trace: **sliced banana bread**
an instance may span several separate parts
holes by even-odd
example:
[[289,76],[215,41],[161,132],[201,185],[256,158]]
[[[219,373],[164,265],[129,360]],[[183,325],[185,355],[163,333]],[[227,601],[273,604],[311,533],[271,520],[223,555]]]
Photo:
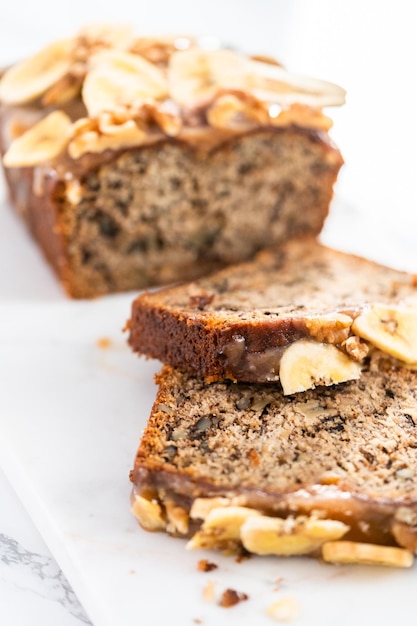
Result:
[[257,251],[302,233],[319,234],[326,217],[342,158],[327,134],[332,122],[322,112],[323,106],[343,104],[344,90],[328,83],[297,77],[270,61],[249,58],[230,50],[204,50],[191,38],[136,38],[127,28],[89,28],[74,38],[55,42],[32,57],[7,70],[0,81],[0,144],[12,202],[24,218],[71,297],[88,297],[197,277],[219,267],[250,257]]
[[140,295],[132,304],[129,342],[134,351],[209,380],[229,379],[250,382],[281,381],[285,394],[305,390],[317,384],[330,384],[360,377],[360,363],[373,345],[407,363],[417,363],[417,281],[415,276],[379,265],[365,259],[333,250],[310,238],[299,238],[275,250],[261,252],[253,261],[240,264],[190,283]]
[[[157,379],[159,391],[139,448],[131,478],[133,483],[132,508],[141,525],[148,530],[165,530],[170,534],[192,538],[188,547],[243,548],[258,554],[294,554],[317,553],[324,543],[328,560],[364,560],[364,554],[379,564],[392,553],[396,565],[405,556],[402,552],[379,550],[380,546],[398,546],[413,552],[417,550],[417,372],[400,367],[381,353],[375,352],[360,380],[286,397],[274,385],[221,382],[206,384],[200,379],[165,366]],[[362,544],[377,544],[377,548],[363,548]],[[406,561],[410,565],[413,557],[407,552]],[[355,548],[351,541],[361,545]]]

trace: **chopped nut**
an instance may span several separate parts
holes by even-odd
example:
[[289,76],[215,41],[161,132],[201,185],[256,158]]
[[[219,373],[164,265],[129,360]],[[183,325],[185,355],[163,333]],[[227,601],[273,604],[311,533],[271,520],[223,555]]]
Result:
[[394,521],[391,528],[391,531],[397,543],[402,547],[412,551],[412,552],[417,553],[417,526],[412,526],[403,522],[398,521]]
[[275,126],[287,126],[291,124],[294,124],[301,127],[311,128],[311,127],[320,129],[327,132],[333,125],[333,121],[319,109],[295,103],[287,108],[284,108],[279,111],[276,116],[272,116],[272,124]]
[[215,128],[221,128],[237,130],[252,123],[261,124],[267,124],[269,120],[268,112],[265,105],[254,99],[250,102],[232,94],[226,94],[217,98],[214,103],[207,111],[207,120],[210,125]]
[[392,547],[370,544],[345,541],[333,541],[325,543],[322,547],[322,555],[325,562],[340,563],[378,565],[407,568],[413,565],[414,558],[411,551],[401,548]]
[[233,589],[227,589],[223,592],[218,604],[218,605],[224,608],[229,608],[239,603],[239,602],[247,600],[249,596],[245,593],[241,592],[238,592]]
[[306,319],[306,327],[311,337],[312,337],[318,341],[335,345],[343,342],[348,338],[351,325],[352,325],[352,318],[346,314],[334,313],[335,314],[324,315],[317,317]]
[[198,561],[197,567],[198,571],[207,572],[213,571],[214,570],[218,568],[218,565],[205,559],[202,559]]
[[360,340],[360,338],[355,335],[351,335],[346,341],[342,343],[342,346],[350,357],[359,362],[363,360],[368,355],[369,351],[369,347],[367,344]]

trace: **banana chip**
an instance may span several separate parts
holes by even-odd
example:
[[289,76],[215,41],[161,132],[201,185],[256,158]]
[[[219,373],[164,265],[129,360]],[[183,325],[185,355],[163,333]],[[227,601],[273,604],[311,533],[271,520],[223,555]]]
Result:
[[82,90],[82,98],[91,118],[103,111],[110,111],[121,105],[129,105],[138,106],[147,99],[160,99],[166,96],[168,92],[168,86],[164,75],[161,70],[141,57],[125,52],[114,50],[110,50],[99,53],[91,58],[90,62],[92,69],[87,73]]
[[236,89],[247,90],[260,100],[283,105],[298,103],[314,107],[341,105],[345,100],[345,90],[332,83],[308,77],[293,75],[280,66],[247,58],[243,55],[228,49],[216,50],[191,49],[174,53],[170,59],[168,72],[171,96],[179,103],[185,106],[191,106],[214,99],[221,89]]
[[361,368],[359,364],[351,359],[343,352],[333,345],[306,339],[297,341],[288,347],[283,354],[280,365],[280,381],[285,395],[301,392],[319,385],[331,385],[351,380],[359,379],[361,374]]
[[51,113],[22,135],[15,140],[13,142],[3,158],[3,162],[6,167],[24,167],[33,166],[49,160],[53,158],[62,152],[69,140],[69,133],[72,126],[70,118],[64,113],[60,111],[56,111]]
[[373,345],[388,354],[408,364],[417,364],[417,308],[403,305],[382,305],[375,305],[357,317],[352,325],[353,332],[360,337],[367,340]]
[[73,40],[69,39],[55,42],[49,45],[33,56],[18,63],[5,72],[0,82],[0,100],[7,104],[21,104],[33,101],[39,97],[67,74],[72,64],[71,54],[73,47]]

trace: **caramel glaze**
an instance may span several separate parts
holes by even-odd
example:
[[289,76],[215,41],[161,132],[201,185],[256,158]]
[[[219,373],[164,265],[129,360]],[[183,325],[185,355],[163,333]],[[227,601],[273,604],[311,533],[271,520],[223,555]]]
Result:
[[[228,491],[211,483],[199,479],[195,479],[185,474],[172,473],[168,470],[153,471],[142,467],[136,467],[131,473],[131,480],[133,484],[132,497],[139,495],[148,499],[156,499],[164,510],[164,501],[170,499],[189,512],[193,502],[197,498],[225,497],[230,498],[239,497],[242,501],[242,505],[255,509],[268,516],[284,518],[291,515],[309,515],[314,512],[327,519],[338,520],[350,526],[350,530],[342,539],[346,540],[392,546],[399,546],[391,531],[397,509],[404,507],[417,514],[417,498],[373,498],[350,490],[349,486],[340,481],[337,485],[317,484],[299,486],[293,491],[273,493],[257,489],[241,488]],[[201,526],[202,520],[190,520],[189,537]]]
[[[129,151],[163,143],[177,143],[193,149],[200,153],[207,154],[213,153],[235,138],[256,133],[262,130],[279,133],[293,127],[316,140],[334,146],[327,132],[316,128],[300,127],[295,124],[285,126],[261,125],[251,122],[242,125],[235,129],[220,129],[209,126],[205,119],[208,104],[204,107],[181,111],[183,127],[177,137],[170,137],[164,134],[156,124],[151,125],[148,130],[148,137],[144,142],[136,146],[122,147],[118,149],[109,149],[99,153],[87,153],[76,159],[71,158],[66,150],[53,160],[31,168],[14,168],[26,170],[31,169],[35,170],[34,180],[49,178],[65,181],[72,179],[82,180],[89,172],[115,160],[122,154]],[[12,138],[6,130],[11,118],[24,127],[30,128],[35,123],[53,111],[58,109],[68,115],[73,122],[88,115],[82,100],[78,97],[67,103],[57,106],[44,107],[39,99],[29,105],[20,106],[0,105],[0,115],[2,130],[2,154],[6,151],[11,142]],[[40,189],[43,185],[37,185]]]

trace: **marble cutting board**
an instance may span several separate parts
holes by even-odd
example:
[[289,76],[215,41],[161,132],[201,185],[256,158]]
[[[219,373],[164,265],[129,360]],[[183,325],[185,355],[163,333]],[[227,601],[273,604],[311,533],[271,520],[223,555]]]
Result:
[[[185,551],[183,541],[141,531],[129,511],[129,471],[155,395],[153,376],[160,364],[139,359],[130,353],[121,330],[128,315],[133,293],[86,302],[67,301],[23,228],[5,205],[0,207],[0,463],[84,606],[95,626],[214,625],[232,624],[261,626],[273,623],[265,611],[271,603],[290,595],[300,610],[294,624],[313,626],[377,623],[382,626],[394,623],[413,624],[416,569],[401,571],[379,568],[326,566],[308,559],[253,558],[242,563],[215,554]],[[341,207],[329,223],[324,236],[326,241],[408,269],[417,269],[417,251],[407,243],[407,235],[392,234],[390,247],[385,233],[374,234],[370,248],[367,227],[358,230],[358,216]],[[227,586],[249,594],[249,599],[233,608],[223,609],[215,601]],[[209,573],[197,572],[197,561],[205,557],[217,563],[218,569]],[[208,599],[212,589],[214,601]]]

